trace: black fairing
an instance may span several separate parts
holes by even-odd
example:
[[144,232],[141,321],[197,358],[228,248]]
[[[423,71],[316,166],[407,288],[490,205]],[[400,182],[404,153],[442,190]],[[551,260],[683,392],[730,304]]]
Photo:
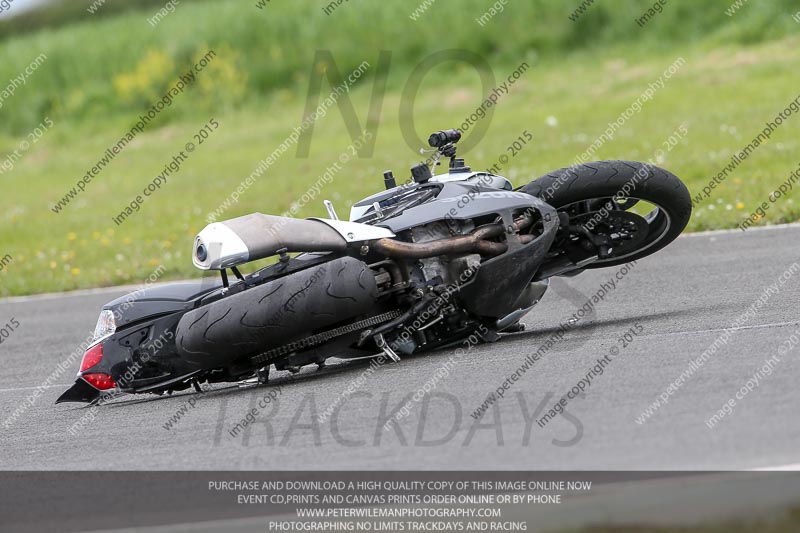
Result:
[[103,308],[110,310],[115,313],[117,329],[121,329],[127,325],[149,317],[192,309],[199,298],[219,288],[222,283],[218,280],[205,279],[201,281],[195,281],[175,283],[149,288],[123,296],[106,304]]
[[96,389],[90,385],[83,379],[79,378],[72,387],[71,387],[58,398],[55,403],[73,402],[86,403],[90,403],[99,398],[101,393]]
[[[141,392],[155,390],[195,373],[200,369],[183,361],[178,355],[175,348],[175,329],[183,311],[141,322],[131,327],[120,330],[102,341],[103,351],[103,358],[98,364],[82,373],[108,373],[115,381],[122,392]],[[78,402],[91,402],[102,394],[87,383],[80,377],[73,386],[58,398],[56,403],[73,401]]]
[[545,232],[532,242],[515,248],[510,246],[509,251],[502,255],[482,263],[474,282],[464,287],[461,292],[465,307],[471,312],[479,316],[499,319],[518,309],[518,300],[533,278],[537,270],[542,263],[556,235],[557,222],[554,227],[545,228]]
[[[175,347],[175,329],[182,315],[194,308],[200,298],[219,287],[219,283],[204,281],[179,283],[150,288],[124,296],[106,304],[103,308],[115,312],[117,329],[115,333],[102,341],[103,357],[99,363],[83,373],[107,373],[113,378],[123,392],[154,390],[198,372],[198,368],[187,363],[178,356]],[[100,397],[101,393],[79,377],[75,384],[58,398],[56,402],[91,402]]]

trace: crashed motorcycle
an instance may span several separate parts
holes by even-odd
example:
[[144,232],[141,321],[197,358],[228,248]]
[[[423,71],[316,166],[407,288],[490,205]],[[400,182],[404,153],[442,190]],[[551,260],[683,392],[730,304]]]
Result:
[[[399,185],[391,170],[382,174],[386,189],[353,205],[348,220],[340,220],[332,203],[325,201],[328,218],[298,219],[255,213],[206,226],[195,238],[192,256],[196,268],[219,273],[199,281],[158,285],[112,301],[102,308],[93,339],[82,359],[76,383],[56,401],[96,403],[122,393],[168,393],[223,382],[268,384],[271,368],[296,372],[306,365],[324,366],[329,358],[350,359],[376,356],[397,362],[407,356],[457,344],[475,334],[486,343],[523,328],[520,320],[541,300],[553,276],[577,276],[581,271],[623,264],[654,253],[672,242],[684,229],[691,215],[690,195],[682,182],[670,172],[649,164],[629,161],[603,161],[572,166],[546,174],[515,190],[508,179],[488,171],[472,170],[457,154],[459,130],[443,130],[430,135],[430,159],[411,168],[409,179]],[[245,264],[274,257],[271,265],[244,274]],[[441,160],[449,158],[446,172],[436,173]]]

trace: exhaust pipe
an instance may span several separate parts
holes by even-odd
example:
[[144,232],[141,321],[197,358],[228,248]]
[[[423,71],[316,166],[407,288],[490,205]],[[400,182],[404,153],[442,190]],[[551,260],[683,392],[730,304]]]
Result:
[[[505,231],[504,226],[498,222],[480,227],[468,235],[454,237],[419,243],[412,243],[385,238],[374,241],[369,246],[374,250],[388,257],[398,258],[422,259],[443,255],[458,254],[475,252],[487,256],[496,256],[505,253],[508,249],[508,245],[487,240],[502,235]],[[515,221],[513,228],[518,231],[530,224],[532,220],[530,216],[525,216]],[[531,242],[535,237],[531,235],[520,235],[520,239],[523,244]]]

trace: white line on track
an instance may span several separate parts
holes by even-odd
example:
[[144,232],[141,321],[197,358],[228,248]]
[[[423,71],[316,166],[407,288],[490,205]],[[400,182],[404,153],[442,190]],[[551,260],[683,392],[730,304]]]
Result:
[[15,392],[31,390],[35,390],[39,388],[43,388],[48,389],[46,388],[63,387],[68,387],[72,386],[71,382],[70,384],[62,384],[44,385],[27,387],[13,388],[6,388],[0,389],[0,393],[7,392]]
[[[142,287],[142,285],[122,285],[124,286],[106,287],[102,288],[86,289],[56,293],[46,293],[24,296],[17,296],[0,299],[0,304],[7,303],[14,303],[71,297],[97,295],[120,292],[125,293],[134,291]],[[161,284],[151,284],[148,288],[157,286]],[[185,280],[175,280],[174,282],[187,281]]]
[[752,471],[800,471],[800,463],[796,463],[792,464],[768,467],[756,468]]
[[710,230],[697,232],[687,233],[680,235],[679,238],[687,238],[708,236],[728,234],[743,234],[751,232],[757,232],[777,230],[800,228],[800,223],[794,221],[794,223],[774,225],[764,226],[758,226],[749,228],[745,231],[738,229],[730,229]]
[[794,326],[800,325],[800,321],[789,321],[787,322],[781,322],[737,327],[733,328],[717,328],[697,330],[690,330],[670,331],[659,333],[652,333],[646,336],[670,335],[681,334],[718,333],[727,331],[732,332],[736,332],[746,330],[761,329],[781,327]]

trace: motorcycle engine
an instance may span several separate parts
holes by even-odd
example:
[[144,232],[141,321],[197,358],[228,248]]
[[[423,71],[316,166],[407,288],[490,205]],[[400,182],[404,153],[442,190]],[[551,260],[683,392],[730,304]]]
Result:
[[[418,260],[419,261],[424,282],[430,282],[439,278],[442,284],[450,286],[464,284],[463,276],[467,273],[477,269],[481,259],[479,254],[465,254],[457,256],[442,256]],[[446,220],[448,221],[440,221],[416,227],[411,230],[413,242],[428,242],[467,234],[474,230],[474,224],[470,221]]]
[[[404,323],[385,335],[386,341],[398,354],[413,354],[421,346],[436,347],[446,345],[472,332],[480,324],[468,314],[459,299],[459,288],[472,281],[481,262],[481,255],[474,253],[463,253],[410,260],[407,264],[410,277],[408,290],[402,298],[409,298],[414,312]],[[476,228],[471,220],[445,220],[418,226],[408,230],[404,237],[416,243],[435,241],[468,234]]]

